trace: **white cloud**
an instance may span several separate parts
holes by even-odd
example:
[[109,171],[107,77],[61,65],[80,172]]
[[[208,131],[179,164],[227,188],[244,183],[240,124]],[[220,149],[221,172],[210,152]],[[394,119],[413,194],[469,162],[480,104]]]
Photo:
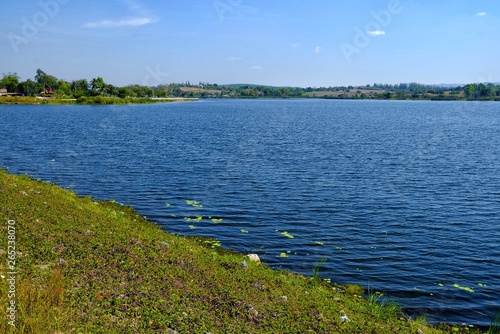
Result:
[[321,47],[319,46],[318,45],[315,49],[315,53],[320,53],[321,51]]
[[485,12],[479,12],[475,15],[482,17],[482,16],[486,16],[488,14]]
[[264,68],[261,66],[259,66],[255,65],[257,66],[253,66],[249,69],[256,70],[261,70]]
[[153,23],[158,20],[153,18],[147,17],[142,18],[135,18],[119,20],[105,20],[98,22],[90,22],[83,25],[87,28],[109,28],[130,27],[136,27],[145,25]]
[[241,59],[238,57],[228,57],[227,60],[230,61],[238,61]]
[[297,49],[301,46],[300,45],[299,43],[294,43],[293,45],[292,43],[292,48]]
[[372,31],[369,31],[368,34],[372,36],[382,36],[386,34],[386,32],[382,30],[376,30]]

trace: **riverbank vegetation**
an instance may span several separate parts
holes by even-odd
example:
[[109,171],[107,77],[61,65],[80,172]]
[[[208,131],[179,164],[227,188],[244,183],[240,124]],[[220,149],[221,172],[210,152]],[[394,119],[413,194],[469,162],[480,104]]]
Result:
[[[500,85],[491,83],[485,83],[461,85],[425,85],[416,83],[384,84],[377,83],[363,86],[313,87],[302,88],[298,87],[276,87],[261,85],[238,84],[222,85],[206,83],[191,84],[190,82],[180,83],[174,83],[152,86],[131,85],[124,87],[119,87],[106,83],[102,77],[76,80],[70,82],[48,74],[38,68],[34,78],[22,82],[16,73],[5,73],[0,81],[0,103],[34,104],[41,103],[53,103],[112,104],[164,102],[161,98],[306,98],[351,99],[404,100],[426,100],[449,101],[475,100],[486,101],[500,101]],[[30,97],[39,99],[23,99],[19,97]]]
[[[3,236],[0,240],[0,254],[11,262],[1,260],[0,301],[3,306],[15,304],[14,311],[0,307],[0,332],[6,333],[281,333],[471,333],[476,329],[460,326],[428,327],[423,319],[411,320],[393,303],[385,303],[382,294],[372,294],[370,298],[361,297],[365,291],[362,287],[333,285],[321,279],[319,265],[311,264],[312,277],[305,277],[285,271],[276,271],[253,262],[248,257],[219,248],[220,243],[210,239],[186,237],[166,233],[130,208],[114,202],[98,202],[88,197],[80,197],[55,185],[33,180],[25,176],[13,176],[0,169],[0,215]],[[15,329],[8,323],[14,318]]]

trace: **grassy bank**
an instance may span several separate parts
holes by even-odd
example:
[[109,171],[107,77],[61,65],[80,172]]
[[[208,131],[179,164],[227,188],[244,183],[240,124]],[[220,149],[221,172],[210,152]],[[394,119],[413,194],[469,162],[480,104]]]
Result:
[[[244,255],[225,251],[213,240],[185,237],[168,234],[129,208],[112,202],[96,202],[88,197],[79,197],[67,190],[22,176],[13,176],[0,169],[0,210],[1,232],[0,245],[2,277],[0,281],[0,333],[271,333],[442,333],[447,331],[426,326],[423,321],[407,320],[393,303],[383,304],[376,294],[368,299],[360,297],[364,290],[357,286],[333,286],[316,277],[310,278],[252,263]],[[15,301],[15,332],[9,324],[7,305]],[[9,238],[16,243],[15,263],[7,263]],[[15,297],[9,298],[13,290],[11,277],[15,278]],[[454,333],[472,331],[457,327]],[[16,271],[15,275],[7,274],[12,268]]]
[[22,104],[26,105],[41,104],[72,104],[95,105],[105,105],[128,104],[146,104],[155,103],[191,101],[196,99],[170,98],[129,98],[107,97],[98,96],[94,97],[83,97],[76,99],[66,99],[31,97],[9,96],[11,97],[4,96],[0,96],[0,104]]

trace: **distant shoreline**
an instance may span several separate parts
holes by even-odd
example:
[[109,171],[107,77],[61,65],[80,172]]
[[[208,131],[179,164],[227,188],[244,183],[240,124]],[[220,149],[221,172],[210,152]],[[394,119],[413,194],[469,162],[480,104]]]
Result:
[[193,102],[205,99],[237,99],[241,100],[288,99],[312,99],[335,100],[364,100],[399,101],[450,101],[469,102],[473,101],[490,102],[499,102],[500,98],[479,98],[467,99],[463,97],[445,97],[433,96],[414,98],[395,98],[367,97],[362,98],[358,97],[307,96],[299,97],[220,97],[198,98],[171,97],[167,98],[130,98],[108,97],[96,96],[98,97],[84,97],[77,99],[67,99],[43,97],[0,96],[0,105],[42,105],[46,104],[57,105],[115,105],[138,104],[170,103],[173,102]]

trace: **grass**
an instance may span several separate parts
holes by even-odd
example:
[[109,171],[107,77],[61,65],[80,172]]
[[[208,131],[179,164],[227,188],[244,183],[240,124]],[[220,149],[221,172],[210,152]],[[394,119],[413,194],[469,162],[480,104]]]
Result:
[[[374,298],[368,300],[358,295],[362,287],[337,286],[285,271],[278,271],[246,261],[248,266],[243,266],[244,255],[222,249],[216,240],[183,237],[166,233],[130,208],[113,202],[97,202],[88,197],[80,197],[55,185],[33,180],[26,176],[13,176],[0,169],[0,254],[1,258],[0,303],[5,306],[12,300],[16,302],[15,329],[8,324],[7,307],[0,307],[0,333],[168,333],[332,333],[418,333],[444,333],[448,331],[427,326],[422,320],[408,320],[397,306],[380,303]],[[9,298],[8,251],[9,222],[15,224],[16,270],[15,298]],[[316,267],[319,274],[320,262]]]
[[490,334],[500,334],[500,311],[499,311],[492,320],[491,323],[490,327],[487,333]]
[[30,104],[28,105],[37,104],[72,104],[95,105],[103,105],[126,104],[141,104],[160,103],[176,101],[187,101],[190,99],[172,99],[164,98],[166,99],[138,98],[130,98],[108,97],[97,96],[93,97],[81,97],[77,99],[42,98],[15,96],[0,96],[0,104]]

